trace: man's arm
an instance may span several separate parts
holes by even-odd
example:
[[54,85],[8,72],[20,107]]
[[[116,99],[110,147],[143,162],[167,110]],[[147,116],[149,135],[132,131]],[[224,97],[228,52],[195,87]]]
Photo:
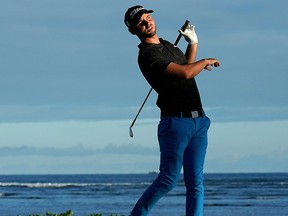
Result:
[[188,44],[185,55],[188,63],[193,63],[195,62],[198,48],[198,39],[197,35],[195,31],[195,26],[189,23],[185,28],[183,31],[183,26],[179,31],[179,32],[185,39],[188,43]]
[[184,65],[180,65],[172,62],[168,65],[165,71],[170,75],[175,76],[182,78],[189,79],[194,77],[197,75],[204,69],[211,71],[211,66],[217,67],[220,66],[220,62],[217,59],[213,58],[207,58],[195,62],[193,63],[189,63]]
[[190,63],[194,63],[195,62],[198,48],[198,43],[193,43],[195,44],[188,44],[185,55],[187,60],[188,64]]
[[215,58],[211,58],[203,59],[199,61],[196,61],[196,57],[198,48],[198,39],[197,35],[195,31],[195,26],[190,24],[185,28],[184,32],[180,29],[179,31],[184,37],[188,44],[185,55],[187,60],[187,64],[185,65],[180,65],[172,62],[167,66],[166,71],[169,75],[175,76],[183,78],[188,79],[192,78],[199,74],[203,69],[209,70],[210,72],[211,68],[210,66],[214,66],[216,67],[220,66],[220,62],[216,59]]

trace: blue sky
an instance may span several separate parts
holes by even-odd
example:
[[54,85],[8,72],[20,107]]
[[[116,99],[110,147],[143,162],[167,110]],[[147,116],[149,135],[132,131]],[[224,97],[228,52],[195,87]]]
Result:
[[[287,40],[288,32],[287,1],[249,1],[245,0],[227,1],[174,1],[170,0],[146,1],[123,1],[117,2],[110,0],[100,1],[88,0],[84,1],[74,0],[10,0],[0,2],[0,151],[0,173],[82,173],[145,172],[158,169],[158,150],[156,134],[159,112],[155,104],[156,96],[153,92],[134,127],[135,138],[130,139],[128,129],[150,87],[143,78],[137,66],[138,39],[129,34],[123,22],[123,16],[127,8],[136,4],[140,4],[155,11],[153,15],[157,23],[159,36],[174,42],[178,34],[177,30],[187,19],[195,24],[199,40],[198,60],[205,57],[215,57],[221,60],[221,68],[209,72],[205,71],[196,78],[205,109],[212,121],[209,137],[210,141],[207,156],[206,170],[210,172],[273,172],[288,171],[287,165],[288,141],[288,76],[286,62],[288,46]],[[186,42],[182,39],[178,46],[185,51]]]

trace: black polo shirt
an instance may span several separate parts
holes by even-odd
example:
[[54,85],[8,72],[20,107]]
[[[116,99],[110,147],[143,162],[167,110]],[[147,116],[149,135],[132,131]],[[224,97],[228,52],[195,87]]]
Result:
[[182,51],[169,42],[162,39],[160,39],[161,44],[152,44],[140,43],[139,48],[138,63],[141,70],[144,76],[153,89],[158,93],[157,106],[163,111],[182,112],[189,111],[202,110],[202,106],[200,97],[198,89],[194,78],[188,79],[181,78],[167,74],[165,71],[168,65],[172,62],[179,64],[187,64],[186,58]]

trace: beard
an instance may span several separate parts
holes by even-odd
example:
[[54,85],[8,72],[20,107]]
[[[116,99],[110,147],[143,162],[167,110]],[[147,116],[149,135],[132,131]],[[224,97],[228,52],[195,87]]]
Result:
[[152,38],[153,37],[156,35],[156,25],[152,30],[143,32],[141,31],[140,33],[140,30],[137,34],[140,39]]

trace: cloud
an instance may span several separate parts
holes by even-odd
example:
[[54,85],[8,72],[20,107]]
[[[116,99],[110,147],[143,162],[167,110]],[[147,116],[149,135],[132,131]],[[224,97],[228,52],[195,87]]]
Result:
[[75,146],[71,147],[62,148],[48,147],[39,148],[31,146],[9,147],[0,147],[0,156],[4,157],[11,156],[34,156],[32,155],[45,156],[63,157],[67,156],[72,157],[93,156],[91,155],[97,156],[105,154],[132,155],[158,155],[159,153],[158,149],[144,147],[140,145],[114,145],[110,144],[102,148],[87,148],[80,144]]
[[223,106],[221,107],[207,107],[206,110],[207,115],[214,119],[213,120],[213,121],[220,122],[225,122],[250,121],[248,122],[255,121],[271,121],[288,119],[288,107],[284,106],[261,106],[263,107],[255,106],[237,106],[239,107],[231,106],[232,107],[227,106]]
[[[128,128],[150,88],[142,76],[137,64],[138,39],[129,34],[123,22],[123,13],[133,3],[126,1],[118,4],[111,0],[103,1],[88,0],[84,2],[67,0],[35,1],[11,1],[1,2],[0,13],[1,37],[0,92],[1,146],[9,146],[2,149],[2,167],[7,163],[7,170],[20,167],[28,172],[37,171],[43,166],[53,172],[59,165],[63,165],[63,172],[73,172],[71,165],[90,172],[93,168],[92,164],[96,164],[98,172],[118,171],[115,163],[121,159],[124,171],[134,171],[143,164],[151,169],[151,164],[144,160],[151,154],[154,162],[159,160],[152,152],[157,141],[155,131],[151,123],[142,120],[154,119],[153,124],[155,128],[159,117],[159,111],[155,104],[156,94],[151,95],[140,115],[135,126],[135,136],[132,141],[128,135]],[[220,0],[216,2],[201,1],[193,2],[186,0],[181,2],[160,0],[144,2],[147,8],[155,9],[154,16],[157,22],[159,36],[172,41],[176,38],[180,25],[187,19],[196,24],[199,43],[198,58],[215,57],[221,59],[221,68],[208,72],[203,72],[196,78],[206,112],[213,122],[257,121],[280,120],[288,119],[288,95],[287,84],[288,76],[286,62],[288,28],[286,18],[288,1],[282,0],[276,2],[259,0],[251,1],[234,1]],[[269,157],[248,152],[246,157],[263,158],[269,162]],[[139,143],[150,148],[128,147],[127,143]],[[186,50],[186,42],[182,39],[178,45],[182,50]],[[96,125],[82,124],[84,121],[99,121]],[[228,145],[218,151],[236,150]],[[101,120],[120,120],[127,120],[121,121],[122,127],[115,121],[105,122]],[[171,11],[182,11],[172,18]],[[276,125],[272,131],[278,131],[283,127]],[[219,167],[225,167],[225,161],[220,157],[221,163]],[[270,147],[272,143],[266,143],[262,149]],[[132,154],[137,163],[131,165]],[[258,126],[252,132],[262,131]],[[98,147],[110,143],[110,147]],[[226,134],[218,139],[221,143]],[[121,157],[128,152],[129,158]],[[42,165],[33,163],[34,158]],[[12,152],[18,155],[16,160]],[[60,155],[65,155],[66,162]],[[139,156],[138,150],[144,154]],[[243,142],[235,145],[242,146]],[[76,144],[83,143],[82,147]],[[27,159],[31,160],[24,164]]]
[[[81,5],[76,1],[32,1],[28,4],[12,1],[1,4],[1,34],[3,38],[0,52],[3,62],[0,66],[1,79],[0,84],[0,113],[2,121],[53,121],[57,120],[130,118],[134,113],[129,112],[130,107],[139,107],[148,91],[149,87],[140,72],[137,63],[138,39],[129,34],[123,23],[123,13],[132,2],[111,5],[111,1],[86,1]],[[200,74],[197,80],[205,106],[214,107],[227,106],[232,108],[236,106],[254,107],[287,106],[288,101],[287,80],[285,61],[287,31],[285,19],[287,2],[281,0],[276,6],[269,2],[257,1],[231,2],[221,1],[207,7],[207,2],[193,3],[193,16],[191,12],[191,1],[185,1],[180,4],[172,1],[164,6],[162,1],[144,3],[150,8],[155,8],[155,16],[159,25],[159,36],[172,40],[176,36],[179,23],[188,18],[196,22],[201,47],[198,57],[203,58],[212,55],[220,59],[223,64],[221,68],[209,73]],[[154,109],[143,113],[143,118],[159,117],[154,97],[146,104]],[[170,20],[168,11],[181,9],[182,13]],[[182,39],[179,47],[185,49],[186,43]],[[102,20],[109,16],[108,24]],[[271,40],[274,46],[267,47]],[[117,40],[122,43],[112,43]]]
[[[125,173],[144,173],[158,170],[159,162],[159,151],[155,148],[146,148],[142,146],[128,146],[130,145],[116,146],[110,145],[101,149],[84,148],[80,145],[69,148],[38,148],[25,146],[17,147],[0,147],[1,165],[0,167],[3,173],[15,174],[48,173]],[[287,172],[288,157],[287,159],[288,148],[284,148],[277,151],[266,153],[254,153],[242,155],[235,154],[216,158],[208,155],[205,164],[205,170],[207,173],[224,172]]]
[[56,148],[52,147],[38,148],[30,146],[10,147],[0,147],[0,154],[2,157],[9,156],[29,156],[33,155],[50,156],[82,156],[94,154],[96,153],[90,149],[87,149],[80,145],[69,148]]
[[95,148],[86,148],[81,145],[78,145],[70,148],[57,148],[49,147],[39,148],[26,146],[14,147],[0,147],[0,169],[2,170],[2,174],[59,174],[80,174],[99,173],[103,174],[108,173],[144,173],[157,170],[159,161],[158,150],[141,146],[128,146],[130,145],[117,146],[109,145],[103,148],[93,149]]
[[207,172],[287,172],[288,157],[287,159],[288,150],[286,147],[286,149],[280,151],[263,154],[257,154],[253,153],[240,156],[222,157],[221,158],[207,159],[206,164]]
[[[127,119],[132,121],[140,108],[140,102],[138,106],[117,106],[117,107],[101,105],[55,105],[10,105],[0,106],[0,117],[2,122],[42,122],[65,121],[84,121],[107,120],[119,120]],[[230,104],[232,105],[215,106],[204,106],[207,115],[213,118],[213,120],[217,122],[230,121],[260,121],[288,119],[288,106],[284,105],[285,106],[237,106]],[[160,111],[159,108],[155,105],[146,104],[142,110],[137,120],[153,118],[158,119]]]

